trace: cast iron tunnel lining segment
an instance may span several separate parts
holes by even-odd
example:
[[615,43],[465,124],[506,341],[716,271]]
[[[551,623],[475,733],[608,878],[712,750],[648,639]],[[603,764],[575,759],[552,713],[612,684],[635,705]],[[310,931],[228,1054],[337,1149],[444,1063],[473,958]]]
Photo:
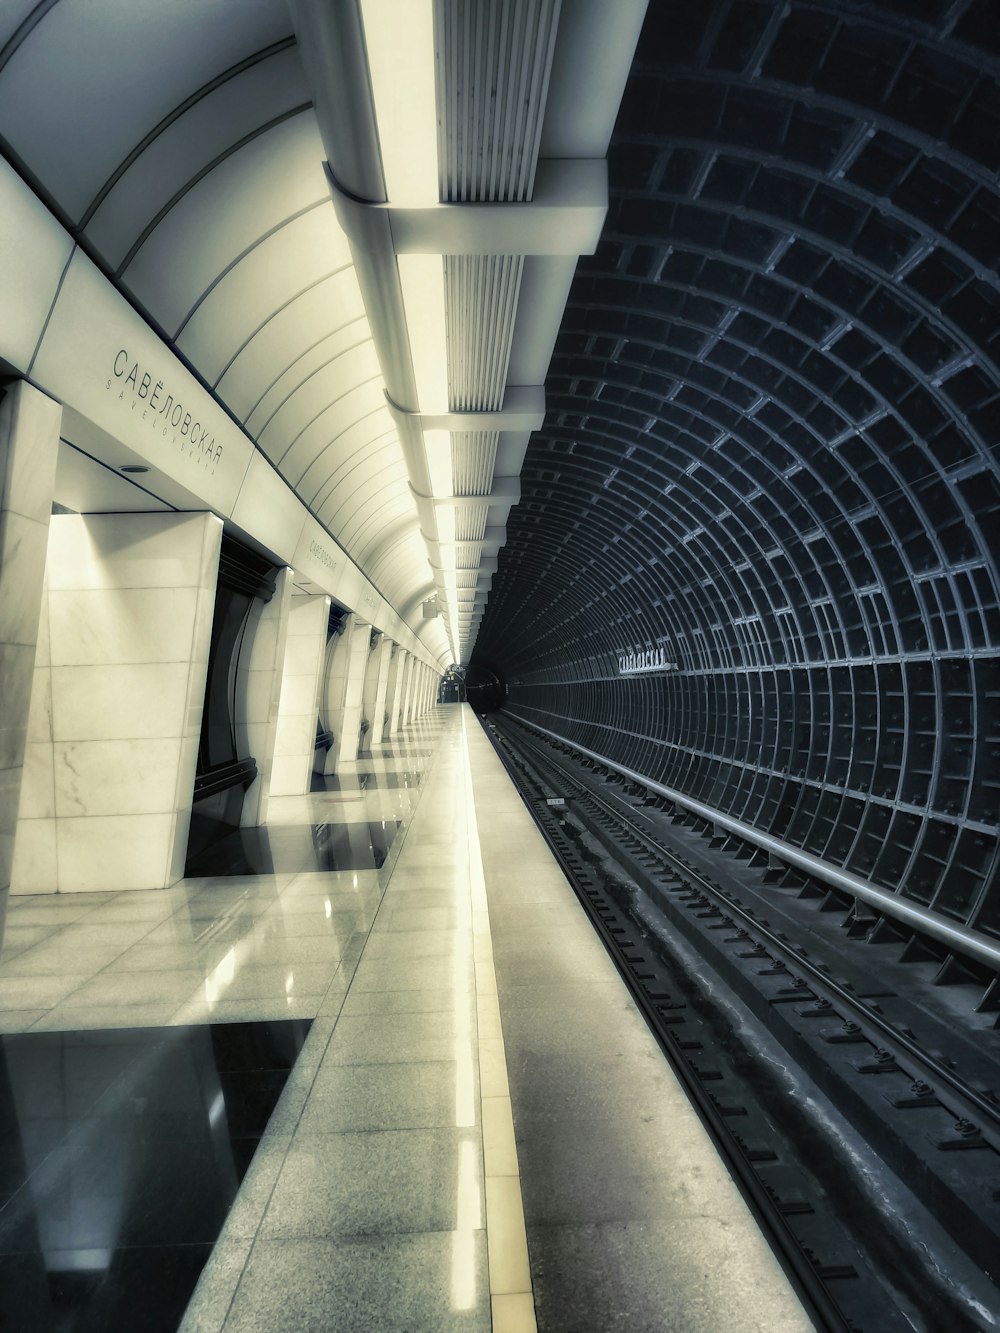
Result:
[[[651,5],[610,151],[611,205],[598,253],[580,262],[547,381],[548,418],[531,443],[475,655],[505,677],[509,711],[920,907],[994,938],[1000,930],[996,880],[1000,778],[1000,587],[996,559],[1000,482],[994,423],[1000,414],[996,46],[986,5],[793,4],[774,7],[722,0],[672,13],[668,41],[662,6]],[[621,678],[620,655],[666,645],[677,672]]]

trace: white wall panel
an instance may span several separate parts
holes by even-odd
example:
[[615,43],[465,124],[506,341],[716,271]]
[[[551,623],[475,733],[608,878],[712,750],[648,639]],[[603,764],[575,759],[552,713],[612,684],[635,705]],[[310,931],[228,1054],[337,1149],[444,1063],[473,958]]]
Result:
[[0,357],[21,371],[27,371],[57,289],[59,280],[73,247],[71,239],[8,164],[0,159],[0,351]]
[[[71,405],[109,435],[123,443],[218,512],[229,515],[253,452],[253,445],[134,310],[80,251],[75,251],[35,361],[32,377],[53,396]],[[175,428],[161,412],[169,397],[208,432],[211,450],[196,449],[182,432],[183,418]],[[133,365],[139,367],[135,385],[129,383],[127,377]],[[150,376],[146,397],[139,396],[145,374]]]
[[181,875],[186,845],[206,677],[222,526],[213,515],[56,515],[51,523],[42,618],[49,634],[40,634],[30,725],[32,759],[20,806],[12,888],[21,893],[163,887]]
[[274,553],[281,562],[287,564],[297,547],[306,515],[301,502],[280,476],[262,455],[254,453],[247,474],[232,511],[233,521]]

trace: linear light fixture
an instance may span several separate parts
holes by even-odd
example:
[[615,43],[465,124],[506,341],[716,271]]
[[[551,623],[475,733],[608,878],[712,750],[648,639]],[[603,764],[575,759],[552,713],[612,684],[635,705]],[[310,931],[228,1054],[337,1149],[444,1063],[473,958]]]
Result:
[[448,412],[447,333],[445,305],[443,260],[440,255],[404,254],[397,256],[410,351],[418,397],[417,409],[423,413],[444,414]]
[[439,202],[433,0],[360,0],[388,202],[399,207]]
[[449,431],[437,429],[424,429],[423,436],[426,460],[432,495],[437,498],[447,498],[453,496],[453,481],[451,435]]

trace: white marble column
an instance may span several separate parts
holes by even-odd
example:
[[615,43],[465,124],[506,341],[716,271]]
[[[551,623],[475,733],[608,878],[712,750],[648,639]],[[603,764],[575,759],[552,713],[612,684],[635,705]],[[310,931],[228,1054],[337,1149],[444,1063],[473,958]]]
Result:
[[222,525],[212,514],[55,515],[50,523],[46,577],[11,891],[28,893],[168,887],[183,875],[212,628]]
[[369,719],[370,728],[365,738],[365,749],[370,752],[373,746],[381,745],[386,729],[385,719],[386,707],[386,696],[393,641],[383,634],[371,656],[365,682],[365,716]]
[[399,729],[405,664],[407,655],[401,645],[396,644],[392,652],[389,669],[386,699],[386,709],[388,716],[384,737],[391,735]]
[[2,942],[6,896],[10,884],[43,593],[45,563],[62,413],[59,405],[22,380],[9,386],[0,398],[0,938]]
[[405,687],[402,721],[403,726],[409,725],[414,719],[414,705],[416,684],[419,668],[419,660],[411,655],[409,660],[407,677]]
[[327,774],[338,772],[342,764],[357,760],[362,707],[364,671],[369,649],[371,625],[353,614],[347,618],[345,630],[333,654],[327,688],[327,726],[334,734],[334,743],[327,755],[326,770]]
[[277,729],[291,590],[290,570],[283,568],[277,574],[274,594],[268,602],[254,606],[255,626],[248,625],[243,642],[250,642],[250,653],[241,652],[237,673],[236,704],[237,753],[253,755],[257,765],[257,775],[245,794],[240,821],[242,827],[253,827],[266,823]]
[[369,636],[369,646],[364,665],[362,681],[362,722],[367,724],[366,730],[359,733],[359,755],[369,753],[371,748],[371,734],[374,723],[374,705],[377,680],[379,646],[383,637],[380,633],[372,629]]
[[398,728],[402,729],[408,724],[408,706],[414,661],[412,655],[407,651],[401,670],[401,675],[398,716]]
[[427,667],[421,660],[418,664],[417,680],[415,689],[414,720],[418,720],[424,716],[424,704]]
[[270,789],[271,795],[299,795],[308,793],[314,764],[316,733],[326,647],[330,600],[328,596],[292,595],[290,606]]

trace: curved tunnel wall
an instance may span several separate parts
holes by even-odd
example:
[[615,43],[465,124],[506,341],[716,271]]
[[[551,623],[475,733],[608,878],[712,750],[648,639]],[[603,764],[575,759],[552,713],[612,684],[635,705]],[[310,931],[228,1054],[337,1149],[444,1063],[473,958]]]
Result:
[[[1000,934],[997,809],[1000,786],[1000,618],[996,554],[1000,539],[1000,289],[997,281],[1000,30],[989,2],[664,4],[653,0],[610,153],[612,204],[599,253],[581,262],[550,370],[546,425],[531,443],[474,660],[505,675],[508,710],[875,883],[988,933]],[[623,678],[618,657],[655,648],[677,669]]]

